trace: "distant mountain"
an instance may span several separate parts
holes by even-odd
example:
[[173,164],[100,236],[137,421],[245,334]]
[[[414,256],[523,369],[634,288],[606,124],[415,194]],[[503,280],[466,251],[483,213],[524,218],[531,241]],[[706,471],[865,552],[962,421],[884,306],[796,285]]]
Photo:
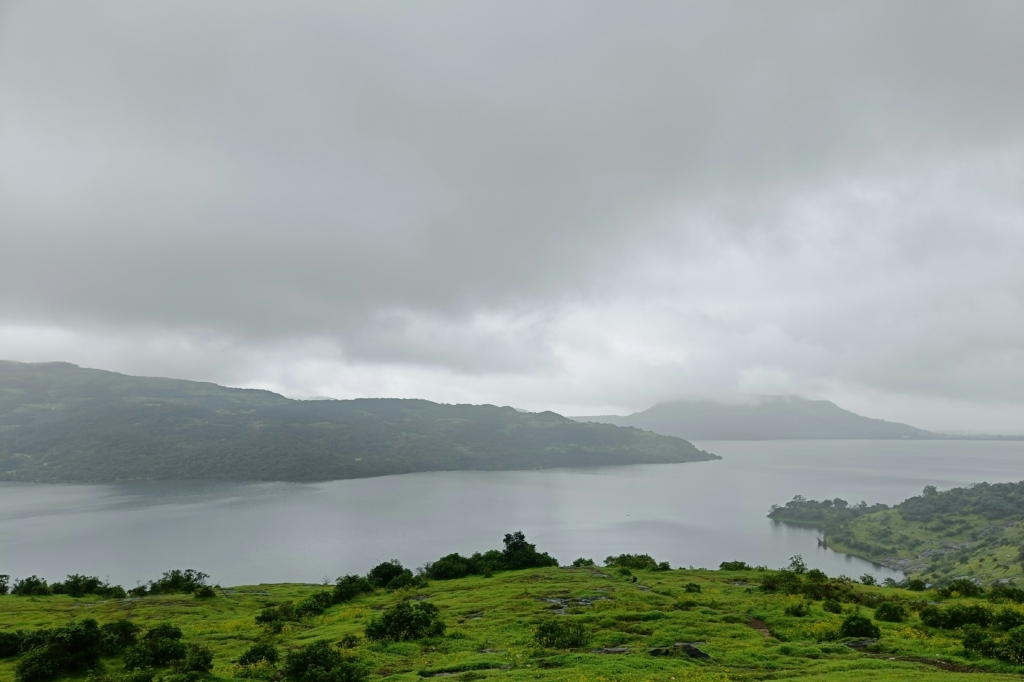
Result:
[[209,383],[129,376],[62,363],[29,364],[0,361],[0,480],[59,482],[147,479],[324,480],[437,470],[476,469],[492,470],[643,463],[687,462],[719,459],[681,439],[602,424],[582,424],[550,412],[522,413],[512,408],[483,405],[442,405],[423,400],[376,399],[295,401],[268,391],[228,388]]
[[843,409],[828,401],[809,400],[788,396],[764,396],[750,403],[738,404],[684,400],[661,403],[643,411],[626,416],[590,416],[572,417],[579,421],[631,426],[662,434],[694,440],[767,440],[790,439],[930,439],[942,436],[904,424],[865,417]]

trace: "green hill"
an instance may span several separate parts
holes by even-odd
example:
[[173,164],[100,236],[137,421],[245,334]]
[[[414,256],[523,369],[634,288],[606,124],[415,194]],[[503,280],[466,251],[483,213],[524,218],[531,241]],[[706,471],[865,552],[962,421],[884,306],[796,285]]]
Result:
[[929,485],[922,494],[891,507],[884,505],[848,505],[843,499],[816,501],[798,497],[784,505],[773,507],[768,517],[781,521],[815,526],[823,529],[825,542],[833,549],[865,558],[939,585],[963,578],[985,585],[1024,579],[1024,482],[993,484],[984,483],[940,492]]
[[209,383],[129,376],[62,363],[29,364],[0,361],[0,481],[91,482],[138,479],[325,480],[438,470],[477,469],[490,470],[699,461],[719,459],[678,438],[665,437],[630,428],[579,423],[553,413],[521,413],[512,408],[483,405],[444,405],[422,400],[383,399],[294,401],[268,391],[228,388]]
[[829,401],[809,400],[791,396],[763,396],[751,403],[729,404],[705,400],[684,400],[661,403],[641,412],[625,416],[582,416],[573,418],[582,422],[593,422],[635,427],[661,434],[696,440],[768,440],[791,439],[927,439],[940,437],[927,431],[903,424],[865,417],[841,408]]
[[[813,571],[796,572],[753,569],[737,562],[726,570],[659,570],[592,566],[532,568],[375,589],[357,575],[339,579],[339,587],[283,584],[214,589],[200,599],[188,593],[151,595],[125,600],[94,595],[0,596],[0,682],[49,682],[67,675],[45,668],[50,652],[64,656],[63,670],[77,665],[74,679],[114,682],[262,679],[289,682],[367,682],[384,679],[409,682],[436,677],[455,677],[461,682],[492,680],[565,682],[583,680],[724,682],[728,680],[952,681],[1017,680],[1022,672],[1021,607],[1010,602],[990,605],[991,593],[982,599],[862,585]],[[364,588],[339,593],[340,587],[359,584]],[[958,624],[985,621],[984,627]]]

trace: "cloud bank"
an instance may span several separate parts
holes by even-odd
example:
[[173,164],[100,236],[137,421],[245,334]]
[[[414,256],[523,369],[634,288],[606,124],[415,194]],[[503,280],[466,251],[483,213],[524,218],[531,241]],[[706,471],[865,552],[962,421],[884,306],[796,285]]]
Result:
[[840,7],[812,3],[408,3],[100,2],[17,2],[0,5],[0,358],[66,361],[123,371],[267,387],[298,397],[404,396],[583,413],[632,411],[670,397],[789,393],[833,399],[862,413],[939,429],[1024,431],[1024,102],[1020,2],[866,2]]

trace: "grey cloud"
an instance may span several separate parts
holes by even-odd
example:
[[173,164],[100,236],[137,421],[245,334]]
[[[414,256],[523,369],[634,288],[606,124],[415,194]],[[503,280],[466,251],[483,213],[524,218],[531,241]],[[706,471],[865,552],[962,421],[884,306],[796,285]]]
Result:
[[1022,275],[1017,274],[1024,133],[1023,46],[1017,34],[1024,10],[1017,2],[705,3],[242,3],[21,2],[0,6],[0,328],[11,330],[0,354],[36,357],[22,330],[65,339],[49,352],[106,358],[67,340],[138,350],[124,365],[243,384],[260,382],[301,394],[401,391],[529,406],[636,408],[670,395],[771,389],[972,401],[1024,402],[1020,387]]

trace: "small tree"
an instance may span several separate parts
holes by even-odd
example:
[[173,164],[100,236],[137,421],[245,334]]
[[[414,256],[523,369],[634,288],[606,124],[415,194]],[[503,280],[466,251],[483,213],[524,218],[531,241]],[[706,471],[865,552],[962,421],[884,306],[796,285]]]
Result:
[[0,595],[5,595],[8,593],[10,576],[6,574],[0,574]]
[[863,585],[872,586],[876,585],[878,583],[874,575],[865,573],[861,576],[859,580]]
[[806,573],[808,569],[806,563],[801,555],[796,555],[791,558],[788,570],[794,573],[801,574]]
[[275,664],[279,659],[279,654],[276,648],[270,642],[259,642],[249,647],[237,660],[238,664],[245,666],[258,664],[264,662],[271,664]]
[[332,682],[363,682],[369,677],[365,668],[355,660],[344,656],[325,640],[319,640],[287,654],[284,666],[284,677],[293,682],[318,681],[322,680]]
[[902,622],[907,618],[907,610],[900,604],[893,602],[884,602],[875,609],[875,618],[880,621],[897,623]]
[[340,577],[336,580],[336,585],[333,591],[333,598],[336,603],[340,603],[349,601],[363,594],[369,593],[373,592],[374,588],[370,581],[361,576],[351,574]]

